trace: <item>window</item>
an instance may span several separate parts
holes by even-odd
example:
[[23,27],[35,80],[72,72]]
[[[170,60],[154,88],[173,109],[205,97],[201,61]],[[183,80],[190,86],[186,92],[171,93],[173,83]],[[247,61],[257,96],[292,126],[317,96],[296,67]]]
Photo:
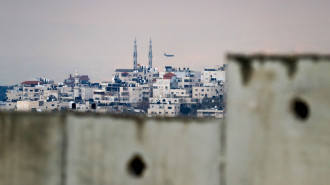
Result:
[[170,107],[169,105],[168,109],[172,109],[171,105]]
[[129,93],[128,92],[124,92],[120,95],[125,96],[129,96]]

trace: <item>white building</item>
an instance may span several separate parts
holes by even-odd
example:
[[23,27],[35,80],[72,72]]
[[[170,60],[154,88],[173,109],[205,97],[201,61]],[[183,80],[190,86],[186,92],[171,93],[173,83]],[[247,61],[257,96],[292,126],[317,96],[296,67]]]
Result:
[[93,99],[93,93],[96,88],[90,87],[81,87],[80,90],[80,92],[82,100],[87,101],[91,99]]
[[202,118],[223,118],[223,110],[211,109],[199,109],[201,110],[197,110],[197,117]]
[[150,108],[148,110],[148,116],[151,117],[175,117],[179,115],[180,113],[180,104],[150,104]]
[[223,86],[202,86],[200,87],[193,87],[192,98],[195,99],[203,99],[204,97],[211,98],[215,96],[219,96],[224,94]]
[[58,101],[53,101],[49,102],[45,101],[17,101],[17,111],[36,111],[41,112],[50,111],[59,110]]
[[218,68],[214,68],[204,69],[202,76],[202,81],[204,85],[208,85],[210,83],[221,82],[219,81],[225,82],[226,80],[226,65],[224,64],[223,66]]
[[172,73],[165,73],[167,74],[163,75],[163,78],[158,78],[153,84],[153,97],[158,97],[158,98],[162,97],[166,97],[169,93],[170,95],[170,90],[178,88],[178,84],[175,75]]

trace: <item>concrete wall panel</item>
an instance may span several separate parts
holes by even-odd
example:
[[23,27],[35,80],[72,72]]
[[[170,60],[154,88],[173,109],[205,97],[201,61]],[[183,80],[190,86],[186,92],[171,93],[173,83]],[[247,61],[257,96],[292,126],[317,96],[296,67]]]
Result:
[[0,113],[0,185],[54,185],[63,184],[64,180],[64,154],[63,147],[65,144],[64,136],[65,132],[62,116],[56,115],[49,116],[49,115],[14,113],[6,114]]
[[227,179],[228,184],[243,185],[271,185],[288,184],[292,185],[329,184],[330,180],[330,162],[329,158],[330,150],[330,85],[330,60],[326,57],[296,56],[298,57],[266,56],[235,56],[230,58],[228,75],[229,84],[228,101],[228,142]]
[[[195,121],[163,120],[151,119],[147,120],[115,118],[111,119],[107,118],[85,118],[75,116],[71,116],[67,119],[69,124],[68,179],[68,185],[78,184],[82,185],[87,184],[148,184],[158,185],[167,184],[176,185],[187,184],[191,185],[208,184],[213,184],[215,185],[220,183],[219,169],[220,163],[219,157],[220,145],[220,124],[219,120],[207,121]],[[144,164],[144,170],[139,176],[129,171],[131,167],[130,162],[137,156]]]

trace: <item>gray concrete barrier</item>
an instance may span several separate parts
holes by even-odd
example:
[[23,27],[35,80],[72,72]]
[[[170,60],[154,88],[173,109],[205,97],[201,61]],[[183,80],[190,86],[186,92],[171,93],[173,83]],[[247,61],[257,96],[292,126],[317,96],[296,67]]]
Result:
[[285,56],[275,55],[229,55],[228,100],[228,129],[227,185],[309,185],[314,184],[330,185],[330,57],[317,55],[289,55]]
[[0,130],[0,184],[7,185],[48,185],[63,184],[67,185],[116,184],[210,184],[220,184],[220,170],[221,158],[220,154],[221,148],[221,122],[217,120],[152,119],[129,118],[101,115],[59,114],[1,113]]

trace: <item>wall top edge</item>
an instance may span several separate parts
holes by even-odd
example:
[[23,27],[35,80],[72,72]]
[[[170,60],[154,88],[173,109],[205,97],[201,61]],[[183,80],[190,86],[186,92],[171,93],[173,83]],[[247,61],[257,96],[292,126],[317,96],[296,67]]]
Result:
[[191,122],[198,123],[202,123],[200,124],[207,123],[217,121],[221,122],[222,120],[218,119],[206,118],[202,118],[180,117],[167,118],[159,117],[147,117],[138,115],[128,114],[101,113],[91,112],[86,113],[69,111],[65,112],[18,112],[4,111],[0,111],[0,119],[5,116],[16,117],[24,116],[25,117],[35,117],[33,116],[40,117],[60,117],[64,118],[72,116],[76,117],[85,118],[100,118],[119,119],[132,120],[136,122],[140,123],[151,120],[151,121],[166,122],[172,122],[193,123]]
[[279,60],[287,62],[293,62],[301,60],[321,61],[326,61],[330,62],[330,54],[307,53],[278,54],[260,53],[242,54],[244,53],[228,53],[226,56],[227,60],[231,60],[243,62],[251,62],[256,60],[261,61],[274,61]]

